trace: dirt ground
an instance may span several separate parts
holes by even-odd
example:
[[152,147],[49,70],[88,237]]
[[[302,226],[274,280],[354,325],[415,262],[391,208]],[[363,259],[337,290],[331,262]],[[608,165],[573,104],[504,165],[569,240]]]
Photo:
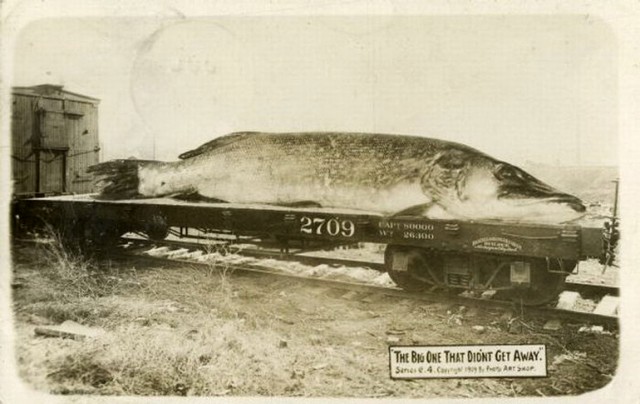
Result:
[[[604,387],[615,375],[618,358],[618,333],[578,331],[583,324],[564,323],[558,331],[543,330],[544,319],[524,318],[515,313],[498,310],[485,310],[378,295],[367,295],[315,286],[280,278],[226,273],[219,268],[184,265],[151,266],[145,263],[102,260],[99,265],[54,254],[29,244],[13,246],[13,293],[19,376],[37,390],[58,394],[331,397],[502,397],[576,395]],[[548,376],[540,378],[444,379],[392,380],[389,375],[389,345],[453,345],[458,344],[547,344]],[[35,328],[60,323],[71,320],[99,331],[98,335],[78,340],[35,335]]]

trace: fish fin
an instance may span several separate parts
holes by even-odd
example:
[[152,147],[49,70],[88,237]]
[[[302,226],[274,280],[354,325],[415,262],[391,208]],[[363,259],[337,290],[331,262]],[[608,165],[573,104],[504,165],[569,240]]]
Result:
[[299,201],[287,202],[269,203],[269,205],[273,205],[277,206],[297,208],[321,208],[322,206],[321,204],[315,201],[308,200],[306,201]]
[[132,199],[145,197],[138,192],[140,180],[138,174],[140,168],[144,166],[162,164],[161,162],[149,160],[119,159],[105,162],[90,166],[87,170],[88,173],[93,174],[97,187],[101,190],[98,199],[114,200],[121,199]]
[[171,198],[179,200],[188,201],[200,202],[219,203],[225,203],[229,202],[221,199],[208,197],[201,194],[196,191],[191,192],[183,193],[172,195]]
[[187,159],[207,152],[211,150],[217,149],[242,140],[259,135],[259,132],[235,132],[214,139],[210,141],[203,144],[197,148],[183,153],[179,155],[179,159]]

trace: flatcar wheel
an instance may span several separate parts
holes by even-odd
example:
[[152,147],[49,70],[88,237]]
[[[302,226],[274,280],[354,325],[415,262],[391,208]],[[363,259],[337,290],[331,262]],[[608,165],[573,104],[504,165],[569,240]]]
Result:
[[[526,306],[536,306],[548,304],[556,301],[559,295],[564,289],[566,276],[572,271],[576,264],[574,261],[564,261],[562,269],[556,260],[551,260],[548,264],[546,259],[531,259],[527,261],[530,265],[530,286],[525,288],[515,287],[504,292],[503,296],[512,300],[516,303],[520,303]],[[554,272],[549,272],[549,269]],[[560,273],[561,269],[563,273]]]
[[401,246],[389,245],[385,251],[385,265],[387,272],[396,285],[407,291],[422,291],[433,287],[441,282],[440,280],[434,280],[431,274],[442,274],[442,261],[440,257],[434,254],[430,254],[426,251],[421,249]]
[[164,240],[168,236],[169,232],[169,226],[166,218],[160,215],[154,215],[144,226],[144,231],[151,240],[159,241]]

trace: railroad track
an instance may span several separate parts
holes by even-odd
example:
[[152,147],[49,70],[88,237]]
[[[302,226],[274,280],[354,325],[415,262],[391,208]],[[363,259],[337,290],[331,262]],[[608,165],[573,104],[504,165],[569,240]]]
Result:
[[[472,307],[512,309],[531,317],[539,317],[589,325],[601,325],[609,329],[614,329],[618,327],[617,309],[619,292],[617,287],[571,282],[567,283],[556,307],[522,307],[514,302],[475,296],[465,293],[455,295],[433,292],[409,292],[387,284],[380,285],[362,281],[349,281],[325,278],[314,276],[314,267],[325,265],[324,269],[344,266],[345,267],[369,268],[384,273],[383,263],[330,258],[297,254],[265,249],[247,248],[222,241],[216,244],[205,244],[171,240],[155,241],[133,238],[123,238],[122,243],[115,251],[109,251],[112,258],[114,253],[123,258],[132,258],[193,265],[211,266],[212,261],[224,266],[229,270],[265,276],[277,276],[294,279],[298,281],[367,294],[380,294],[402,298],[435,302],[446,302]],[[593,311],[575,310],[575,301],[587,295],[591,303],[585,305]],[[306,266],[306,270],[291,270],[291,263]]]

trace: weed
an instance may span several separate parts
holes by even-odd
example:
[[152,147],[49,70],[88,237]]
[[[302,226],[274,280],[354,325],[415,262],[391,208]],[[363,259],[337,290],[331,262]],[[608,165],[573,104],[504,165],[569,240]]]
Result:
[[67,356],[63,358],[59,369],[46,375],[53,380],[59,382],[74,381],[78,381],[83,384],[87,384],[93,387],[100,387],[112,381],[113,377],[111,373],[101,365],[95,362],[93,354],[84,353],[84,354],[73,356]]
[[45,233],[45,242],[38,244],[40,250],[38,254],[42,273],[57,286],[58,297],[76,298],[81,297],[98,297],[113,294],[118,286],[120,280],[117,269],[110,267],[99,267],[95,261],[85,256],[82,252],[68,247],[60,233],[48,226]]
[[221,311],[229,313],[233,313],[237,312],[237,308],[233,301],[236,294],[231,280],[231,276],[236,269],[234,265],[229,262],[229,255],[238,251],[232,251],[227,244],[210,244],[205,245],[205,256],[207,258],[203,261],[206,265],[206,273],[210,276],[216,274],[218,278],[217,296],[219,305],[218,306]]

